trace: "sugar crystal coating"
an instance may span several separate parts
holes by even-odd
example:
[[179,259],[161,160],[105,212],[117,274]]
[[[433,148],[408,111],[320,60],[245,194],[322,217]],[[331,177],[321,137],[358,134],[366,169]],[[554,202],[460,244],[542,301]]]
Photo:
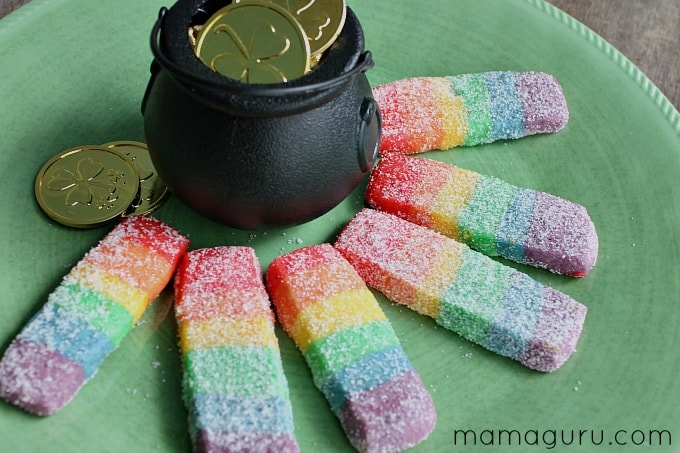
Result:
[[355,268],[368,285],[382,292],[390,299],[431,317],[440,325],[498,354],[517,360],[525,366],[544,372],[553,371],[562,365],[574,351],[584,323],[587,308],[571,298],[532,279],[523,273],[501,264],[457,241],[388,213],[364,208],[347,224],[334,245]]
[[534,134],[555,132],[563,128],[568,121],[569,113],[562,89],[557,80],[549,74],[534,72],[495,71],[446,77],[423,77],[403,79],[376,87],[372,90],[382,115],[382,135],[379,152],[382,156],[392,153],[408,154],[447,149],[457,146],[470,146],[508,139],[514,139]]
[[[339,416],[348,437],[357,439],[355,446],[360,451],[375,451],[370,448],[375,445],[380,445],[379,451],[402,451],[405,445],[415,445],[421,441],[421,433],[430,431],[436,421],[434,411],[423,414],[422,410],[415,409],[431,406],[431,402],[427,393],[422,391],[423,383],[415,370],[410,370],[391,381],[373,388],[368,392],[363,392],[351,396],[343,408]],[[390,430],[384,429],[385,419],[383,413],[391,414],[388,422]]]
[[182,351],[184,400],[189,412],[189,427],[195,451],[214,452],[232,451],[265,452],[298,452],[299,448],[295,437],[291,402],[274,328],[274,317],[264,285],[259,262],[251,247],[215,247],[188,252],[181,261],[175,278],[176,316],[179,325],[180,345]]
[[352,266],[328,243],[299,249],[275,259],[268,268],[266,281],[279,321],[304,355],[316,385],[326,398],[332,410],[339,419],[350,442],[358,450],[364,452],[398,452],[417,444],[428,436],[436,424],[436,415],[431,397],[406,356],[391,326],[374,297]]
[[458,240],[489,256],[500,256],[517,262],[547,269],[555,273],[581,277],[587,275],[596,262],[598,253],[598,237],[593,223],[584,207],[568,200],[546,193],[514,186],[499,179],[422,157],[391,155],[382,159],[372,171],[366,193],[367,202],[372,207],[390,213]]
[[117,347],[146,309],[171,279],[178,261],[189,245],[188,239],[172,228],[152,217],[131,216],[121,222],[77,263],[48,297],[47,301],[10,345],[0,362],[0,397],[32,413],[39,415],[51,415],[67,404],[84,384],[95,375],[102,361]]

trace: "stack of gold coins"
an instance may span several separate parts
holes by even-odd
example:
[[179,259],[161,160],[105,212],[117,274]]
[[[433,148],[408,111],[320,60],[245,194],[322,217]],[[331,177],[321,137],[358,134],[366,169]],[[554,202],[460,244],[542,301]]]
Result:
[[188,35],[197,57],[215,72],[244,83],[270,84],[286,82],[306,74],[318,64],[323,54],[335,41],[343,28],[346,16],[345,0],[236,0],[217,11],[203,24],[190,27]]
[[148,214],[156,210],[165,200],[170,192],[158,176],[150,158],[147,146],[143,143],[132,141],[116,141],[97,146],[86,146],[70,148],[53,157],[40,169],[35,182],[35,196],[42,210],[52,219],[66,226],[81,228],[95,227],[126,216]]

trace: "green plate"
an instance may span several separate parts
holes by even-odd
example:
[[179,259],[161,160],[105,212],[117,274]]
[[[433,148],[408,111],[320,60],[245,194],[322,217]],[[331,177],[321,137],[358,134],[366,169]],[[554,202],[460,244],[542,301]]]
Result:
[[[439,424],[430,437],[413,451],[543,451],[555,443],[554,451],[620,451],[616,441],[628,443],[631,451],[648,451],[632,444],[661,445],[654,451],[677,451],[680,444],[680,314],[678,302],[680,291],[680,123],[679,114],[643,74],[611,46],[575,20],[539,0],[419,0],[348,0],[364,26],[368,50],[373,51],[376,67],[367,74],[374,85],[412,76],[438,76],[494,70],[532,70],[553,73],[562,84],[572,114],[569,124],[560,133],[428,154],[432,157],[498,177],[519,186],[550,192],[587,206],[600,236],[600,260],[587,278],[573,279],[518,265],[529,274],[586,304],[590,309],[577,351],[559,371],[543,375],[486,351],[439,327],[428,319],[379,298],[408,355],[435,400]],[[123,140],[144,141],[140,104],[149,75],[149,33],[163,2],[155,0],[35,0],[0,21],[0,205],[3,211],[0,232],[0,352],[5,349],[70,268],[109,231],[110,226],[84,231],[59,226],[43,215],[33,197],[33,180],[45,160],[72,146]],[[50,418],[36,418],[0,401],[0,437],[3,451],[189,451],[190,445],[185,411],[180,394],[180,363],[170,294],[163,294],[152,306],[141,322],[68,406]],[[302,246],[329,241],[362,205],[362,186],[342,204],[319,219],[294,229],[245,232],[230,229],[196,215],[173,197],[155,214],[190,236],[193,248],[237,244],[254,246],[264,267],[276,256]],[[278,331],[294,408],[297,436],[303,451],[347,451],[350,447],[293,343]]]

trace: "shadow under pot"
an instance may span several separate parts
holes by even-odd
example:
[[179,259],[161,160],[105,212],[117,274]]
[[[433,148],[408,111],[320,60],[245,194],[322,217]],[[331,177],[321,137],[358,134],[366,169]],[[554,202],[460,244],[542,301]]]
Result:
[[363,32],[358,20],[349,7],[343,30],[317,67],[302,77],[280,84],[245,84],[213,72],[197,58],[187,38],[187,29],[209,13],[209,0],[180,0],[168,10],[163,7],[152,30],[151,43],[154,60],[151,66],[151,76],[142,104],[146,139],[152,161],[161,178],[178,198],[201,215],[230,226],[245,229],[288,226],[305,222],[324,214],[348,196],[372,167],[376,158],[380,134],[380,115],[365,73],[373,66],[370,52],[365,52]]

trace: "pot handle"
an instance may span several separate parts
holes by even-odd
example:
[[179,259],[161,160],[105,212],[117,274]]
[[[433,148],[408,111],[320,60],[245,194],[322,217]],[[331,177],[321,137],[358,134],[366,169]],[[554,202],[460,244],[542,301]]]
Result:
[[159,43],[159,36],[167,11],[167,7],[162,7],[159,12],[159,16],[152,29],[150,42],[152,52],[154,56],[154,62],[151,67],[152,77],[147,88],[141,109],[144,110],[146,98],[155,77],[161,68],[165,68],[173,75],[180,79],[193,85],[201,85],[207,89],[217,89],[223,92],[230,92],[234,94],[261,97],[281,97],[295,95],[307,95],[314,94],[338,87],[356,76],[373,68],[374,62],[370,51],[363,52],[359,57],[355,66],[335,78],[320,82],[311,84],[292,86],[273,85],[268,87],[244,84],[239,84],[235,86],[230,86],[215,80],[206,79],[191,72],[174,63],[171,59],[166,56]]

